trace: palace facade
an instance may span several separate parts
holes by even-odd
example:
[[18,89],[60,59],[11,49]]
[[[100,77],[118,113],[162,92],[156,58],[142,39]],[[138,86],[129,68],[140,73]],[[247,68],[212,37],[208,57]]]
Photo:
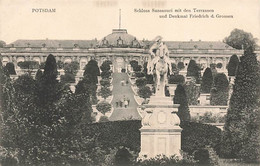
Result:
[[[81,73],[87,63],[92,59],[98,60],[97,61],[100,66],[104,60],[111,60],[113,64],[113,71],[121,71],[123,68],[127,70],[131,60],[135,60],[142,64],[147,61],[149,54],[149,48],[153,43],[153,41],[143,40],[137,40],[137,38],[132,35],[128,34],[126,29],[113,29],[112,33],[104,37],[100,40],[48,40],[50,39],[42,40],[18,40],[1,48],[0,47],[1,58],[4,65],[9,62],[14,63],[16,70],[19,76],[19,68],[16,64],[21,61],[36,61],[40,63],[44,62],[49,54],[53,54],[56,58],[57,61],[61,61],[65,63],[68,63],[72,61],[78,61],[80,65],[80,69],[79,73]],[[217,71],[227,73],[227,65],[231,56],[234,54],[241,56],[244,51],[235,49],[220,41],[191,41],[193,40],[181,42],[177,41],[165,41],[170,53],[170,60],[177,65],[179,62],[183,62],[185,67],[181,72],[182,74],[186,73],[188,64],[191,59],[195,60],[199,64],[204,68],[209,67],[212,63],[217,64],[221,64]]]

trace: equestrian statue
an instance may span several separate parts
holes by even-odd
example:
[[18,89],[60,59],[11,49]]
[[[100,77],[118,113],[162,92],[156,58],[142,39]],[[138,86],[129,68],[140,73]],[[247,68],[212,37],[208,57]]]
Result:
[[150,75],[155,73],[156,75],[156,89],[155,96],[165,96],[165,85],[167,80],[167,76],[168,70],[169,68],[170,74],[172,74],[172,70],[171,63],[169,56],[169,52],[167,47],[165,43],[163,41],[162,43],[162,38],[161,36],[157,36],[154,41],[156,42],[150,47],[149,51],[150,55],[148,58],[148,63],[147,68],[149,76]]

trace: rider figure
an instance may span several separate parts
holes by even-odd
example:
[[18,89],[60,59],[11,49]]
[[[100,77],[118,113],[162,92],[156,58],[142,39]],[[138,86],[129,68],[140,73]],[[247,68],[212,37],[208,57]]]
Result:
[[149,50],[149,54],[150,53],[152,57],[151,59],[152,59],[149,64],[148,70],[148,74],[152,74],[152,69],[153,71],[154,65],[161,59],[159,58],[164,59],[164,60],[169,66],[168,65],[170,72],[171,75],[172,73],[171,63],[169,57],[169,52],[167,46],[162,42],[162,38],[161,36],[157,36],[155,39],[156,42],[153,44]]

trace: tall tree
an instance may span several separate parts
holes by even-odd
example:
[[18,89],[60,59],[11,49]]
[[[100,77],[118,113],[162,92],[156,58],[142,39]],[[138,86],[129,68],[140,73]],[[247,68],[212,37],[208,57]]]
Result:
[[13,63],[12,62],[8,62],[5,66],[4,69],[7,73],[8,71],[8,75],[16,75],[15,67]]
[[235,29],[233,30],[232,30],[229,36],[224,39],[225,40],[223,41],[232,47],[238,49],[244,49],[245,51],[246,52],[253,53],[254,49],[255,51],[256,43],[256,38],[254,38],[252,34],[239,29]]
[[181,121],[181,123],[182,123],[186,121],[190,121],[190,114],[189,110],[188,103],[185,90],[182,85],[178,84],[178,85],[175,91],[175,95],[173,100],[174,102],[174,104],[180,104],[179,108],[178,109],[177,115],[178,115]]
[[55,102],[57,102],[61,97],[63,90],[62,92],[62,87],[60,83],[58,82],[57,77],[58,72],[57,71],[57,66],[55,58],[51,53],[47,58],[43,74],[41,78],[37,83],[36,88],[36,103],[39,108],[42,115],[41,116],[42,123],[45,124],[52,125],[52,123],[55,119],[56,115],[55,116],[54,106]]
[[90,60],[86,66],[85,65],[84,77],[86,76],[90,77],[93,82],[93,84],[97,84],[98,82],[97,76],[100,76],[100,72],[97,61],[94,60]]
[[239,62],[239,60],[236,54],[233,54],[230,59],[228,65],[228,76],[235,76],[236,74]]
[[214,86],[211,91],[211,95],[210,104],[213,105],[227,105],[228,100],[228,96],[229,84],[228,80],[225,74],[223,73],[219,73],[215,76],[214,81]]
[[196,85],[196,81],[195,79],[189,82],[186,82],[186,85],[185,83],[184,87],[186,94],[186,96],[188,101],[188,105],[196,105],[198,104],[198,100],[200,93],[200,87]]
[[212,87],[213,81],[213,77],[212,72],[210,68],[206,68],[206,69],[203,74],[201,88],[201,92],[204,93],[210,93],[210,91]]
[[190,60],[187,70],[187,76],[190,76],[195,78],[197,83],[198,83],[200,75],[199,71],[200,73],[200,68],[199,67],[194,60]]
[[[232,94],[224,128],[223,145],[223,152],[229,157],[233,157],[250,158],[259,161],[260,157],[259,153],[260,145],[258,141],[251,140],[254,138],[259,138],[259,120],[255,120],[259,118],[259,105],[260,81],[259,66],[255,54],[247,52],[240,59],[238,67]],[[245,153],[245,149],[250,150]]]

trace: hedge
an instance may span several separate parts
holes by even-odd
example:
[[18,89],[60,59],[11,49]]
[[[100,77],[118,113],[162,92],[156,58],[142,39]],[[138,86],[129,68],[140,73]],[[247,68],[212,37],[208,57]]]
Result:
[[87,137],[94,138],[96,143],[101,144],[102,148],[106,149],[106,150],[110,148],[112,149],[116,147],[119,148],[120,146],[124,146],[136,152],[140,152],[140,133],[139,129],[141,128],[141,121],[139,120],[131,120],[127,121],[114,121],[99,123],[94,123],[89,125],[85,125],[83,130],[82,130]]
[[[133,151],[138,152],[140,151],[140,143],[141,139],[140,135],[141,121],[139,120],[131,120],[127,121],[113,121],[100,123],[96,123],[84,126],[83,130],[85,135],[95,139],[96,142],[106,149],[124,146],[128,148]],[[206,147],[207,146],[211,146],[219,154],[219,150],[221,138],[221,130],[215,126],[193,122],[187,122],[182,124],[182,129],[183,127],[181,139],[182,143],[181,147],[184,152],[191,154],[195,151]]]
[[215,126],[210,125],[206,124],[199,123],[193,122],[184,122],[181,127],[184,129],[182,131],[181,142],[182,140],[181,145],[182,150],[188,153],[188,154],[192,154],[195,151],[199,149],[206,148],[204,147],[209,146],[212,147],[219,155],[220,149],[221,137],[222,133],[221,129],[220,129]]

